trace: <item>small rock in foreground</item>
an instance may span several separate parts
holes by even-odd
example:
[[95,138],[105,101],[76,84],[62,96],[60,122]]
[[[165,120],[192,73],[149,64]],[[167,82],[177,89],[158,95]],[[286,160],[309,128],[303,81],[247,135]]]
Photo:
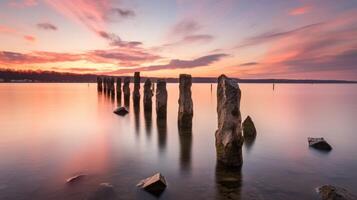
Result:
[[332,150],[332,147],[326,142],[324,138],[313,138],[309,137],[308,140],[309,146],[316,148],[316,149],[328,151]]
[[252,138],[256,137],[256,129],[254,124],[250,116],[247,116],[247,117],[244,121],[242,125],[243,125],[243,134],[245,138]]
[[69,183],[73,183],[78,181],[84,177],[86,175],[84,174],[81,174],[74,176],[67,179],[66,182]]
[[330,185],[325,185],[318,188],[317,191],[319,194],[322,200],[356,200],[357,198],[357,197],[351,194],[346,190],[343,188],[337,187]]
[[166,181],[164,175],[163,177],[160,173],[156,173],[156,174],[152,176],[142,180],[137,184],[137,187],[140,187],[145,190],[153,194],[159,195],[160,194],[164,191],[167,185]]
[[120,107],[115,110],[113,112],[118,115],[123,116],[129,113],[127,109],[124,107]]

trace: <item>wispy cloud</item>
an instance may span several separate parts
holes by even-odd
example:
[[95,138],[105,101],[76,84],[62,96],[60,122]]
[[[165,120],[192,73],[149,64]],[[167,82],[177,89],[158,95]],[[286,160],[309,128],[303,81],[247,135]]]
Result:
[[183,19],[175,24],[169,34],[182,35],[184,36],[193,34],[200,29],[201,29],[202,26],[196,21],[192,19]]
[[127,9],[115,7],[111,4],[113,3],[109,0],[100,0],[102,1],[94,0],[75,0],[77,1],[69,0],[44,0],[56,10],[69,18],[79,23],[84,25],[96,33],[100,31],[106,30],[106,24],[110,19],[110,15],[117,14],[117,16],[124,17],[134,16],[135,15],[134,11]]
[[11,65],[12,64],[29,64],[50,63],[59,62],[76,61],[82,59],[82,56],[78,54],[60,53],[50,52],[46,52],[40,51],[42,52],[22,53],[6,51],[0,51],[0,63]]
[[27,41],[32,42],[36,41],[36,37],[32,35],[22,33],[22,31],[20,30],[18,30],[14,28],[3,25],[0,25],[0,35],[1,33],[6,34],[12,36],[19,37]]
[[220,60],[220,59],[229,55],[225,54],[213,54],[211,55],[204,56],[191,60],[185,60],[175,59],[171,60],[168,64],[160,65],[154,65],[143,67],[122,69],[110,72],[110,74],[122,74],[131,73],[137,71],[153,71],[162,70],[183,69],[190,69],[200,67],[207,66],[215,62]]
[[52,52],[40,51],[25,53],[14,52],[8,51],[0,51],[0,63],[9,65],[18,64],[33,64],[46,63],[69,62],[84,60],[94,63],[105,63],[119,65],[127,67],[133,66],[137,66],[147,62],[152,62],[162,57],[143,51],[145,50],[135,50],[128,48],[113,48],[115,49],[103,50],[95,50],[82,53],[70,53]]
[[249,62],[240,64],[238,65],[242,67],[249,66],[254,66],[260,64],[257,62]]
[[291,15],[302,15],[307,13],[311,11],[312,7],[313,6],[303,6],[301,7],[295,8],[291,10],[290,10],[288,14]]
[[50,23],[46,22],[42,23],[39,23],[35,26],[38,26],[36,27],[40,29],[47,30],[56,31],[58,28],[54,25]]
[[103,38],[109,41],[109,43],[111,46],[128,47],[136,47],[140,45],[142,45],[142,43],[137,41],[124,41],[117,35],[113,33],[109,33],[104,31],[98,31],[98,34]]
[[133,17],[135,16],[135,12],[132,10],[128,9],[116,8],[111,9],[114,11],[112,12],[114,12],[121,17],[127,18],[129,17]]
[[240,48],[250,46],[258,45],[262,44],[276,40],[293,35],[299,33],[306,31],[309,31],[317,28],[323,25],[325,23],[313,23],[315,24],[310,24],[305,26],[299,27],[298,28],[286,31],[278,31],[262,33],[262,34],[252,37],[246,39],[237,46],[237,48]]

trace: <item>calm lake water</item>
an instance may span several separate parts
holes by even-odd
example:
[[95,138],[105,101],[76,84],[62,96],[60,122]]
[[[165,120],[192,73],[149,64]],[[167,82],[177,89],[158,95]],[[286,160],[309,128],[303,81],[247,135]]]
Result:
[[[216,84],[211,93],[210,84],[193,84],[192,88],[194,111],[192,135],[179,134],[177,129],[178,91],[178,84],[168,84],[168,110],[166,123],[156,120],[155,105],[152,113],[144,113],[142,106],[136,110],[130,104],[130,113],[124,117],[116,116],[112,111],[117,107],[118,101],[98,92],[95,84],[0,84],[0,199],[85,199],[91,197],[100,183],[107,182],[114,186],[118,199],[156,199],[156,197],[137,188],[138,181],[157,172],[161,172],[166,177],[168,187],[159,199],[222,199],[229,197],[236,199],[317,199],[315,188],[323,184],[332,184],[344,187],[355,194],[357,185],[357,85],[334,85],[330,84],[300,85],[277,84],[273,92],[271,84],[239,84],[242,91],[241,109],[242,119],[250,115],[255,123],[258,133],[255,141],[243,145],[244,164],[240,172],[225,172],[216,167],[215,140],[214,134],[217,128],[216,99]],[[334,147],[330,153],[324,153],[308,148],[307,136],[324,137]],[[66,179],[79,173],[84,173],[88,175],[77,183],[70,185],[66,184]]]

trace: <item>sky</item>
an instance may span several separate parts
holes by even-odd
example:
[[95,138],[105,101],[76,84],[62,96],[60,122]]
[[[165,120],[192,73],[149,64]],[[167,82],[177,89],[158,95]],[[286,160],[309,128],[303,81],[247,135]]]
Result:
[[181,73],[188,73],[196,77],[214,77],[224,73],[229,76],[240,78],[282,78],[305,79],[340,79],[357,80],[357,0],[148,0],[0,0],[0,69],[23,70],[36,70],[114,75],[130,75],[139,70],[144,76],[177,77]]

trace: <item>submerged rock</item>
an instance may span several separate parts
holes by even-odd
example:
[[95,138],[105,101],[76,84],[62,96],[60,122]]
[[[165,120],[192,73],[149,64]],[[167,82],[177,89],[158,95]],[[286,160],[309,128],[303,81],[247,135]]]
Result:
[[330,185],[326,185],[319,187],[317,190],[321,198],[321,200],[356,200],[357,198],[357,197],[352,194],[350,194],[347,190],[343,188],[337,187]]
[[123,116],[129,113],[129,111],[124,107],[120,107],[115,110],[113,112],[118,115]]
[[101,183],[95,192],[88,198],[91,200],[112,200],[117,199],[117,197],[114,188],[111,184],[107,183]]
[[160,118],[166,118],[167,108],[167,98],[166,81],[161,79],[159,80],[157,80],[156,97],[156,105],[157,117]]
[[242,125],[243,127],[243,133],[245,138],[252,138],[256,137],[256,129],[254,124],[250,116],[247,116],[247,117],[244,121]]
[[70,184],[70,183],[74,183],[79,181],[80,180],[87,175],[83,174],[79,174],[77,175],[76,175],[67,179],[66,182]]
[[192,79],[191,75],[185,74],[180,74],[179,81],[179,98],[178,102],[179,106],[178,115],[178,125],[180,129],[188,129],[192,128],[193,108],[193,104],[191,94]]
[[139,187],[151,193],[155,194],[159,194],[163,192],[167,186],[167,184],[165,178],[162,174],[158,173],[156,173],[156,174],[152,176],[142,180],[137,184],[137,187]]
[[217,94],[217,102],[218,124],[218,129],[215,134],[217,159],[220,163],[228,167],[239,167],[243,164],[242,154],[242,150],[243,140],[241,122],[240,106],[241,92],[239,88],[238,84],[235,80],[227,78],[225,75],[221,75],[218,79]]
[[332,150],[332,147],[326,142],[324,138],[314,138],[308,137],[308,140],[309,146],[320,150],[328,151]]

